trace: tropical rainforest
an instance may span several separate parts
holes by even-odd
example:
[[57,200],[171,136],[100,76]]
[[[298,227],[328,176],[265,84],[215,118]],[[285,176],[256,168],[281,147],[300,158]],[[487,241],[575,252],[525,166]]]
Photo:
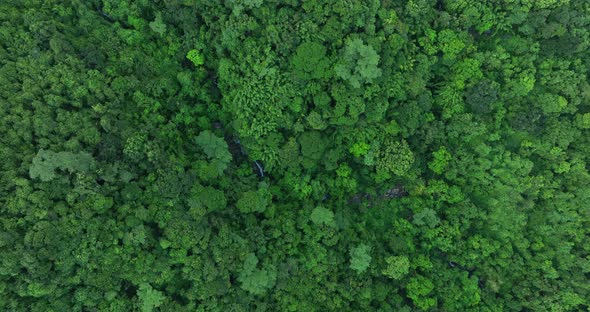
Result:
[[589,311],[590,300],[590,0],[0,0],[0,311],[89,311],[270,311],[500,311]]

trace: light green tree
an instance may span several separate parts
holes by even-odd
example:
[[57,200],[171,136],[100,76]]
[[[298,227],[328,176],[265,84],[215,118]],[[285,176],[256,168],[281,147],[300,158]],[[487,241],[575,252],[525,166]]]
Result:
[[406,256],[390,256],[386,258],[387,267],[381,272],[386,276],[390,278],[398,280],[402,278],[409,273],[410,263]]
[[422,276],[418,275],[417,277],[412,277],[406,286],[407,291],[407,295],[413,302],[417,307],[423,310],[427,310],[428,309],[436,304],[436,299],[428,296],[434,289],[434,284],[428,279]]
[[189,60],[196,66],[200,66],[204,64],[204,56],[198,50],[194,49],[193,49],[189,51],[186,56],[188,60]]
[[335,70],[337,76],[347,81],[355,88],[360,88],[361,84],[366,83],[371,83],[376,78],[381,77],[382,71],[377,67],[380,57],[372,47],[368,45],[365,45],[361,39],[354,39],[347,42],[341,62],[336,65]]
[[45,182],[50,181],[55,178],[57,169],[68,171],[69,173],[78,172],[84,172],[89,170],[94,164],[94,160],[92,156],[86,152],[76,153],[76,154],[69,152],[54,152],[41,149],[33,159],[30,167],[29,168],[29,174],[32,179],[39,178],[40,180]]
[[209,130],[205,130],[198,135],[195,140],[196,144],[202,149],[210,160],[218,175],[221,175],[228,165],[232,158],[231,154],[228,149],[228,145],[223,138],[218,137]]
[[276,270],[272,266],[265,269],[258,269],[257,266],[259,261],[254,253],[249,253],[246,257],[242,270],[239,275],[238,280],[241,284],[241,288],[255,295],[261,295],[274,286],[276,281]]
[[137,295],[141,304],[141,312],[150,312],[161,305],[165,301],[165,296],[160,291],[153,289],[151,285],[147,283],[141,283],[139,287]]
[[381,148],[379,156],[376,162],[376,167],[378,172],[386,173],[387,174],[392,173],[398,176],[403,176],[410,168],[414,161],[414,156],[407,143],[405,140],[400,141],[392,140],[387,140],[384,147]]
[[312,212],[310,218],[313,223],[317,225],[320,225],[335,226],[334,217],[334,213],[328,209],[320,206],[317,206]]
[[448,163],[452,158],[451,154],[448,152],[444,146],[441,146],[437,151],[433,152],[433,157],[434,159],[430,162],[428,163],[428,167],[434,172],[438,174],[441,174],[444,170],[447,167]]
[[458,54],[465,48],[465,44],[460,38],[458,34],[454,31],[449,29],[445,29],[439,33],[437,38],[439,47],[444,54],[445,58],[450,60],[455,59]]
[[365,272],[369,266],[372,259],[370,255],[370,246],[363,244],[358,245],[358,246],[351,249],[350,252],[351,259],[350,260],[350,268],[354,270],[359,274]]

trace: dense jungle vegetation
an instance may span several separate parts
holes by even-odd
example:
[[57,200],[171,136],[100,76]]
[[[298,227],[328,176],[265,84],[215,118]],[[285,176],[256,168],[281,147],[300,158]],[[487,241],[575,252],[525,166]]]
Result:
[[221,311],[484,311],[588,311],[590,302],[590,0],[2,0],[0,10],[0,311]]

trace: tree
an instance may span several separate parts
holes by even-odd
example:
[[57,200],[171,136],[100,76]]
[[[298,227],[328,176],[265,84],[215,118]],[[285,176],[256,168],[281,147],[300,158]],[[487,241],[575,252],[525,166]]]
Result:
[[576,123],[579,128],[584,129],[590,129],[590,113],[586,113],[584,114],[580,114],[576,116]]
[[162,16],[160,12],[157,12],[155,20],[149,23],[149,27],[155,32],[159,35],[162,36],[165,34],[166,30],[166,25],[163,21]]
[[189,60],[196,66],[200,66],[204,64],[204,57],[198,50],[194,49],[193,49],[189,51],[186,56],[188,60]]
[[276,272],[272,266],[267,269],[257,269],[258,259],[254,253],[249,253],[246,257],[242,270],[239,275],[238,279],[241,283],[241,287],[245,290],[255,295],[261,295],[265,293],[274,286],[276,279]]
[[208,130],[204,130],[195,139],[196,144],[202,149],[210,160],[213,167],[217,175],[221,175],[225,170],[232,159],[232,157],[228,149],[228,145],[223,139],[218,137]]
[[445,29],[440,32],[437,37],[438,43],[441,50],[444,54],[444,57],[450,60],[455,59],[460,52],[465,48],[465,43],[462,41],[457,33],[450,29]]
[[150,312],[161,305],[164,301],[165,297],[160,291],[153,289],[151,285],[147,283],[141,283],[139,287],[137,295],[141,305],[140,307],[142,312]]
[[484,80],[473,86],[467,89],[465,95],[465,102],[471,109],[471,111],[477,114],[485,115],[491,113],[494,108],[494,104],[498,101],[498,95],[497,84],[488,80]]
[[398,176],[402,176],[407,173],[414,161],[414,155],[405,140],[399,141],[388,139],[380,150],[378,158],[376,161],[376,165],[377,171],[387,174],[392,173]]
[[352,39],[347,42],[343,54],[342,59],[335,67],[335,71],[337,76],[347,81],[355,88],[360,88],[361,84],[366,83],[370,83],[375,79],[381,76],[382,72],[377,66],[379,62],[379,56],[371,46],[365,45],[361,39]]
[[554,94],[548,93],[540,94],[537,100],[537,106],[538,104],[545,114],[559,113],[563,110],[568,106],[568,102],[564,97]]
[[335,226],[334,217],[334,213],[328,209],[327,209],[323,207],[319,206],[315,208],[314,209],[310,216],[311,221],[316,225],[320,225]]
[[296,78],[304,80],[319,79],[330,77],[329,68],[329,61],[326,57],[326,49],[320,42],[305,42],[298,46],[294,55],[291,61],[291,66],[293,67],[293,71]]
[[433,228],[437,226],[440,222],[440,220],[437,216],[435,211],[434,210],[429,208],[424,208],[421,212],[417,213],[413,216],[413,223],[420,226],[425,225],[429,227],[429,228]]
[[208,186],[202,186],[198,184],[191,189],[191,197],[189,197],[188,202],[191,214],[198,220],[207,213],[218,211],[226,208],[227,204],[227,200],[223,192],[212,187]]
[[427,296],[434,290],[434,284],[428,279],[420,275],[411,278],[406,286],[408,293],[407,295],[413,302],[417,307],[423,310],[426,310],[432,307],[436,304],[436,299]]
[[269,204],[270,200],[270,195],[265,189],[260,189],[256,191],[248,191],[242,194],[238,200],[236,204],[239,211],[243,213],[258,212],[264,212]]
[[382,272],[386,276],[390,278],[398,280],[402,278],[409,273],[410,263],[406,256],[390,256],[385,259],[387,266]]
[[[237,72],[237,68],[223,62],[220,66],[228,66],[222,69],[222,86],[227,84],[227,95],[223,99],[223,108],[234,117],[231,121],[234,128],[241,137],[249,137],[256,139],[274,132],[288,123],[289,115],[289,110],[297,112],[302,109],[296,105],[295,96],[295,89],[284,74],[274,67],[270,66],[267,62],[251,64],[242,72]],[[270,59],[270,55],[261,55],[260,57]]]
[[438,174],[441,174],[444,170],[447,167],[448,163],[452,158],[451,154],[448,152],[444,146],[442,146],[436,151],[432,154],[434,159],[430,162],[428,163],[428,167],[434,172]]
[[322,157],[326,148],[326,142],[319,131],[306,131],[300,136],[298,140],[301,147],[301,153],[303,156],[302,166],[307,169],[312,169]]
[[350,250],[350,268],[360,274],[366,271],[370,264],[371,260],[370,251],[370,247],[364,244],[360,244]]
[[13,0],[0,3],[0,311],[587,311],[590,304],[588,247],[590,130],[590,23],[587,1],[549,0],[459,0],[357,1],[300,0],[52,1]]
[[87,172],[94,164],[94,160],[90,154],[83,152],[75,154],[70,152],[59,152],[57,153],[41,149],[33,159],[32,163],[29,169],[29,174],[32,179],[39,178],[41,181],[46,182],[50,181],[55,178],[56,174],[55,170],[59,169],[67,171],[70,173],[77,172]]

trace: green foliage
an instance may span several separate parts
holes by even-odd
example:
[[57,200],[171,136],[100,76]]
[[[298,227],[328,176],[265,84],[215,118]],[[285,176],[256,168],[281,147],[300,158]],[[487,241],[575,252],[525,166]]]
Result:
[[437,151],[433,152],[433,159],[432,161],[428,163],[428,167],[434,172],[438,174],[444,173],[443,172],[452,158],[451,154],[447,151],[445,147],[443,146],[444,147],[440,147]]
[[309,125],[312,129],[319,130],[323,130],[327,128],[327,124],[320,114],[317,112],[313,111],[308,115],[306,119]]
[[403,176],[409,170],[415,159],[413,154],[405,140],[400,141],[388,140],[385,145],[381,150],[379,154],[379,157],[376,162],[377,171],[387,174],[392,173],[399,176]]
[[255,295],[261,295],[265,293],[275,285],[277,274],[273,268],[265,269],[257,269],[258,261],[259,261],[255,254],[251,253],[246,256],[246,258],[242,270],[239,275],[238,280],[240,282],[243,289]]
[[193,49],[189,51],[186,56],[188,60],[189,60],[196,66],[200,66],[204,64],[204,57],[198,50],[194,49]]
[[354,155],[356,157],[360,157],[367,154],[371,148],[370,145],[364,142],[360,142],[353,144],[349,149],[350,153]]
[[149,23],[149,26],[151,30],[162,36],[165,34],[166,30],[166,25],[163,21],[161,13],[157,13],[156,16],[155,20]]
[[479,114],[489,114],[493,111],[494,105],[498,99],[498,94],[497,85],[492,82],[488,80],[483,80],[474,86],[466,90],[465,101],[474,113]]
[[364,244],[361,244],[355,247],[350,250],[350,268],[360,274],[366,271],[369,266],[372,259],[370,255],[370,247]]
[[209,130],[205,130],[200,133],[195,139],[196,144],[203,149],[208,158],[213,159],[218,159],[224,162],[228,162],[231,161],[231,154],[229,153],[227,143],[223,139],[218,137]]
[[147,283],[143,283],[139,285],[139,286],[137,295],[141,304],[140,308],[142,312],[150,312],[161,305],[164,301],[165,297],[160,291],[153,289],[151,285]]
[[13,1],[0,1],[0,275],[0,311],[588,311],[590,306],[588,239],[590,127],[590,21],[587,1],[549,0],[334,1],[192,0],[164,1]]
[[62,170],[71,173],[77,172],[82,173],[86,172],[91,169],[94,164],[94,160],[90,154],[83,152],[75,154],[70,152],[59,152],[57,153],[41,149],[33,159],[30,167],[29,168],[29,174],[32,179],[38,178],[44,182],[50,181],[56,177],[56,170]]
[[406,256],[390,256],[385,259],[387,266],[382,272],[382,274],[390,278],[398,280],[401,279],[409,273],[410,263]]
[[321,43],[315,42],[305,42],[298,46],[294,55],[291,61],[295,77],[299,79],[306,80],[328,78],[329,76],[329,59],[326,58],[326,48]]
[[[236,117],[233,123],[234,128],[241,136],[246,137],[259,138],[275,131],[285,124],[287,116],[286,108],[292,103],[291,98],[291,90],[283,75],[273,68],[263,68],[257,73],[240,74],[240,77],[227,77],[232,80],[228,83],[237,84],[229,93],[227,99],[228,104],[224,106]],[[292,110],[299,111],[298,107]]]
[[420,212],[414,215],[413,218],[413,223],[419,226],[425,225],[431,228],[433,228],[437,226],[440,222],[440,220],[437,216],[435,211],[429,208],[425,208]]
[[414,305],[423,310],[427,310],[436,304],[436,299],[427,296],[434,290],[434,284],[428,279],[422,276],[418,275],[419,276],[411,278],[406,287],[408,293],[407,296],[413,301]]
[[218,137],[209,130],[205,130],[200,133],[195,139],[196,144],[202,149],[210,160],[213,167],[217,175],[221,175],[225,170],[232,159],[232,157],[228,149],[228,145],[223,139]]
[[320,225],[335,226],[334,215],[334,213],[330,210],[326,208],[319,206],[315,208],[314,208],[310,216],[311,221],[316,225]]
[[236,204],[239,211],[243,213],[258,212],[264,212],[269,204],[270,200],[270,197],[267,191],[262,189],[255,191],[248,191],[242,194]]
[[563,97],[558,95],[552,94],[543,94],[539,96],[538,101],[538,105],[540,105],[543,112],[547,114],[554,113],[558,113],[562,111],[566,108],[568,104],[567,100]]
[[590,129],[590,113],[586,113],[582,115],[579,115],[577,119],[575,120],[577,121],[580,128],[585,129]]
[[361,84],[366,83],[370,83],[375,79],[381,76],[382,72],[378,67],[379,60],[379,56],[371,46],[365,45],[361,39],[354,39],[347,42],[342,57],[342,61],[336,65],[335,70],[337,76],[347,81],[355,88],[360,88]]
[[307,131],[302,134],[299,138],[299,143],[301,147],[301,153],[303,157],[302,165],[307,169],[313,168],[322,157],[323,157],[327,142],[325,140],[322,136],[320,132],[316,131]]
[[449,29],[445,29],[438,34],[437,39],[441,50],[444,54],[445,58],[452,59],[456,58],[459,53],[465,48],[465,44],[459,37],[457,33]]
[[195,185],[192,189],[188,200],[188,204],[190,209],[190,213],[197,219],[199,219],[205,215],[206,213],[213,212],[225,209],[227,205],[227,200],[225,196],[224,192],[221,191],[209,186],[204,187],[200,185]]

